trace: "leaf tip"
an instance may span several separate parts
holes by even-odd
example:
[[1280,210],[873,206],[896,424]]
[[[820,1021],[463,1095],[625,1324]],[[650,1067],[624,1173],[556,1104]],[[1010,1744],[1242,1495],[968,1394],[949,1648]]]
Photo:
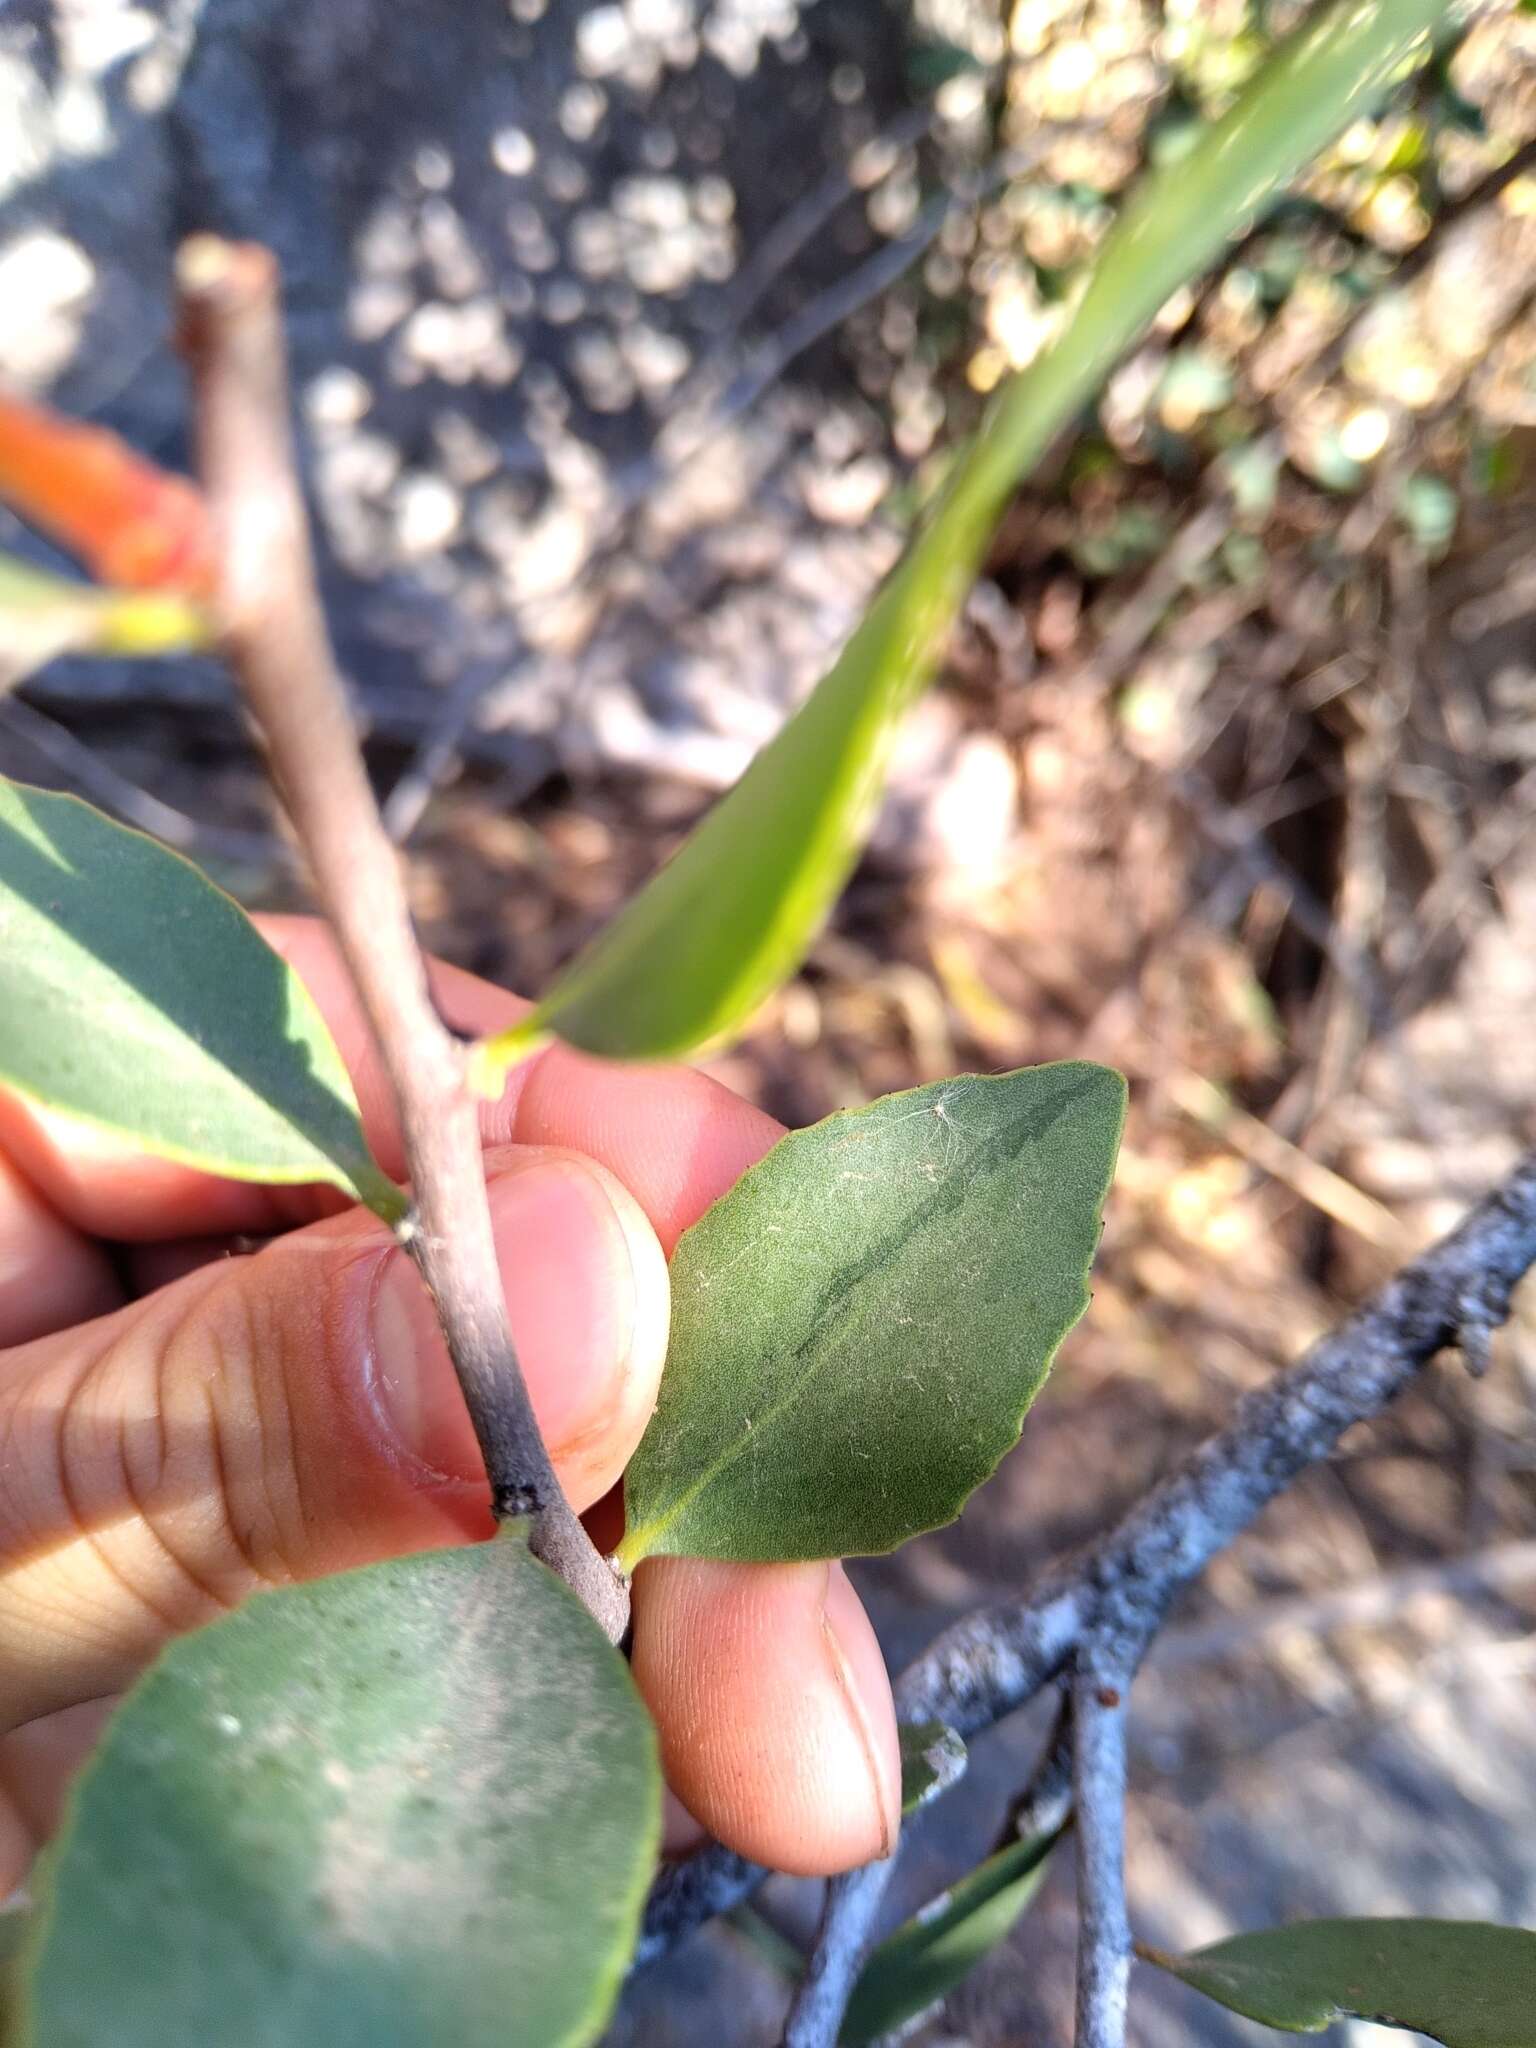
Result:
[[494,1102],[499,1100],[511,1071],[549,1043],[554,1035],[542,1021],[542,1013],[534,1009],[518,1024],[505,1031],[477,1041],[470,1048],[466,1059],[465,1082],[472,1096],[479,1100]]

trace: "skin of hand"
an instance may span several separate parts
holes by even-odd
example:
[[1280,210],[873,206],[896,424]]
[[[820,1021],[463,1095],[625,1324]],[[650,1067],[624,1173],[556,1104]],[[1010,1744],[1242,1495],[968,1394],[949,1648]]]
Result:
[[[491,1533],[478,1450],[431,1310],[414,1269],[377,1222],[330,1190],[256,1187],[194,1173],[0,1091],[0,1896],[15,1886],[56,1821],[63,1789],[120,1693],[170,1636],[212,1620],[251,1592]],[[618,1484],[655,1404],[668,1333],[667,1257],[680,1234],[781,1135],[778,1124],[704,1076],[684,1070],[626,1069],[555,1046],[523,1066],[481,1117],[491,1201],[514,1335],[541,1426],[567,1493],[605,1544],[619,1532]],[[899,1760],[889,1684],[869,1620],[839,1563],[768,1566],[657,1559],[640,1566],[634,1585],[633,1673],[660,1729],[673,1849],[703,1828],[746,1855],[788,1872],[825,1874],[889,1852],[898,1827]],[[329,934],[311,920],[268,918],[261,928],[316,996],[352,1072],[371,1146],[388,1171],[405,1176],[389,1094]],[[467,973],[434,967],[434,991],[445,1018],[466,1033],[502,1028],[526,1006]]]

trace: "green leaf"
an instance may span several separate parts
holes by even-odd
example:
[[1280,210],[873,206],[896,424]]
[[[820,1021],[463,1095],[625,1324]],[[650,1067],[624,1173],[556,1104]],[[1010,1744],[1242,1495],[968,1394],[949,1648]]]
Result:
[[1142,1956],[1232,2011],[1285,2031],[1317,2033],[1350,2016],[1429,2035],[1449,2048],[1536,2048],[1536,1933],[1486,1923],[1384,1918],[1317,1920],[1240,1935],[1182,1957],[1143,1947]]
[[984,1956],[1010,1933],[1040,1887],[1057,1834],[1014,1842],[981,1864],[872,1952],[851,1995],[840,2039],[845,2048],[856,2048],[882,2037],[946,1997]]
[[1397,505],[1398,516],[1418,547],[1432,560],[1442,558],[1454,538],[1460,510],[1460,502],[1456,492],[1443,479],[1420,471],[1405,479],[1398,494]]
[[914,97],[923,98],[937,93],[941,87],[958,77],[975,74],[985,77],[986,67],[971,50],[946,38],[936,36],[915,38],[907,47],[905,65],[909,89]]
[[1012,1445],[1059,1344],[1087,1303],[1087,1275],[1121,1130],[1126,1089],[1117,1073],[1085,1063],[1061,1063],[994,1077],[967,1076],[885,1098],[787,1136],[682,1238],[672,1264],[673,1328],[657,1411],[625,1478],[628,1531],[617,1555],[627,1569],[649,1555],[676,1554],[743,1560],[814,1559],[885,1551],[951,1518]]
[[902,1817],[910,1816],[956,1783],[964,1773],[968,1762],[967,1746],[957,1731],[938,1721],[898,1725],[901,1765]]
[[261,937],[243,911],[189,862],[136,831],[117,825],[83,802],[0,779],[0,1082],[39,1102],[129,1139],[149,1151],[222,1176],[272,1183],[330,1182],[394,1220],[403,1213],[404,1199],[368,1154],[351,1082],[323,1020],[300,980]]
[[14,1896],[0,1907],[0,2041],[7,2048],[13,2048],[17,2040],[22,1976],[22,1953],[34,1927],[31,1905]]
[[10,1965],[19,1957],[28,1938],[32,1927],[32,1908],[23,1900],[14,1895],[10,1899],[0,1904],[0,1968]]
[[230,1617],[172,1646],[121,1707],[80,1784],[46,1877],[24,2011],[29,2048],[149,2048],[203,2042],[229,2048],[569,2048],[595,2040],[605,2023],[632,1949],[659,1839],[660,1784],[652,1729],[624,1664],[571,1593],[529,1555],[519,1532],[487,1545],[412,1557],[255,1598]]
[[1281,452],[1266,436],[1233,446],[1219,460],[1220,472],[1240,517],[1253,524],[1261,524],[1273,509],[1281,467]]
[[768,1922],[750,1902],[743,1902],[730,1910],[726,1917],[728,1922],[742,1937],[758,1959],[789,1983],[798,1983],[803,1976],[806,1958],[804,1952]]
[[562,974],[528,1019],[481,1046],[476,1083],[494,1095],[506,1069],[552,1033],[592,1053],[654,1059],[685,1054],[731,1034],[799,962],[852,868],[875,812],[896,723],[929,680],[999,518],[1018,484],[1100,387],[1123,353],[1176,289],[1208,264],[1234,232],[1351,120],[1446,10],[1450,0],[1344,1],[1313,16],[1182,159],[1145,179],[1108,236],[1083,296],[1050,347],[1001,393],[930,520],[817,690],[667,866]]
[[126,655],[146,655],[185,651],[206,646],[212,637],[211,621],[203,608],[175,593],[105,589],[58,576],[0,552],[0,690],[11,687],[48,662],[64,654],[90,651]]

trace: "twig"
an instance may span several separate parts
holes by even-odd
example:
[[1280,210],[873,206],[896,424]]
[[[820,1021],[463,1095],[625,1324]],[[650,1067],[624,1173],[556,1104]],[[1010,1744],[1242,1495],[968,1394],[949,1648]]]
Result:
[[[1182,592],[1226,539],[1234,523],[1224,468],[1217,468],[1206,479],[1203,498],[1181,524],[1148,569],[1135,591],[1122,601],[1073,681],[1102,691],[1113,688],[1122,680],[1157,630]],[[1262,449],[1270,436],[1255,444]]]
[[[1027,1702],[1089,1643],[1094,1674],[1108,1673],[1113,1690],[1125,1692],[1174,1597],[1300,1472],[1327,1457],[1348,1427],[1382,1410],[1444,1344],[1460,1341],[1474,1370],[1486,1353],[1489,1332],[1507,1317],[1512,1290],[1536,1259],[1536,1159],[1535,1154],[1449,1236],[1390,1281],[1371,1301],[1272,1383],[1244,1398],[1228,1428],[1207,1440],[1105,1538],[1052,1575],[1031,1599],[966,1617],[949,1629],[904,1673],[895,1691],[902,1718],[939,1718],[970,1736]],[[839,1972],[851,1984],[890,1866],[872,1865],[829,1898],[816,1949],[837,1950]]]
[[250,864],[281,872],[293,868],[294,858],[288,844],[276,835],[208,824],[174,808],[119,773],[102,754],[82,744],[69,729],[18,696],[0,697],[0,727],[7,728],[66,777],[70,784],[96,798],[131,825],[175,847],[234,864]]
[[219,535],[224,643],[266,747],[273,777],[316,878],[395,1093],[412,1184],[413,1213],[399,1232],[435,1303],[484,1458],[497,1518],[528,1517],[532,1549],[573,1586],[616,1641],[627,1627],[627,1596],[566,1502],[536,1422],[511,1339],[486,1196],[476,1106],[464,1084],[464,1053],[433,1007],[395,851],[383,831],[319,605],[304,509],[295,471],[275,261],[266,250],[200,235],[182,247],[177,268],[181,336],[193,377],[200,469]]
[[894,1858],[835,1877],[828,1885],[821,1924],[803,1977],[792,2002],[783,2037],[783,2048],[833,2048],[866,1952]]
[[857,158],[874,149],[894,157],[923,140],[934,126],[934,109],[926,104],[905,110],[880,133],[862,145],[854,158],[833,165],[811,188],[781,213],[721,293],[714,341],[708,356],[690,381],[708,381],[733,348],[746,321],[803,250],[859,188],[855,172]]
[[[465,664],[416,746],[411,761],[390,790],[380,809],[391,842],[403,846],[414,833],[431,799],[464,764],[463,743],[485,694],[507,675],[507,660],[473,660]],[[540,779],[535,771],[532,782]]]
[[1073,1686],[1073,1774],[1076,1811],[1079,1913],[1075,2048],[1124,2048],[1131,1944],[1124,1884],[1124,1818],[1126,1794],[1126,1702],[1124,1688],[1130,1677],[1116,1662],[1091,1653],[1079,1658]]
[[[1118,685],[1156,633],[1181,590],[1225,540],[1233,522],[1227,469],[1219,459],[1207,468],[1196,503],[1133,591],[1112,613],[1093,651],[1083,660],[1071,679],[1076,686],[1104,692]],[[1382,283],[1381,294],[1400,293],[1419,279],[1439,253],[1445,234],[1498,199],[1511,184],[1536,166],[1535,137],[1484,178],[1441,209],[1420,241],[1406,253]],[[1380,303],[1380,296],[1370,296],[1355,309],[1314,359],[1307,374],[1313,381],[1325,382],[1340,371],[1362,326]],[[1250,444],[1246,454],[1279,465],[1285,458],[1285,436],[1279,426],[1267,429]]]
[[[755,346],[722,393],[700,417],[678,465],[712,444],[720,431],[751,409],[803,354],[892,287],[939,238],[948,222],[973,209],[1006,185],[1034,170],[1052,143],[1091,124],[1061,120],[1035,129],[1028,143],[1007,151],[935,194],[910,225],[797,310]],[[655,456],[640,459],[648,483]]]
[[[215,660],[190,657],[176,662],[145,659],[128,665],[62,664],[27,677],[26,696],[31,705],[44,707],[59,721],[122,715],[141,710],[172,714],[183,731],[190,719],[222,744],[227,744],[231,707],[227,676]],[[421,702],[424,694],[408,686],[373,679],[359,710],[366,737],[406,746],[433,744],[442,722],[440,705]],[[456,751],[462,759],[529,785],[551,772],[552,754],[536,736],[509,730],[490,731],[472,725],[457,734]]]
[[1057,1832],[1070,1818],[1073,1802],[1072,1790],[1074,1739],[1071,1688],[1063,1688],[1053,1727],[1030,1782],[1010,1806],[1007,1822],[994,1847],[994,1854],[1016,1841],[1036,1839]]
[[[1063,1672],[1090,1639],[1104,1667],[1133,1676],[1174,1598],[1304,1470],[1327,1459],[1348,1428],[1383,1411],[1442,1348],[1458,1343],[1474,1372],[1485,1364],[1491,1333],[1508,1318],[1513,1291],[1536,1260],[1536,1159],[1534,1153],[1444,1238],[1386,1283],[1366,1304],[1273,1381],[1243,1398],[1226,1428],[1207,1439],[1102,1538],[1052,1572],[1035,1592],[1020,1600],[970,1614],[943,1632],[903,1673],[894,1691],[902,1720],[940,1719],[970,1737],[1024,1705]],[[887,1861],[846,1880],[825,1915],[817,1945],[846,1942],[845,1925],[869,1926],[892,1869]],[[724,1852],[711,1848],[696,1858],[688,1876],[688,1904],[702,1906],[693,1924],[718,1908],[705,1904],[724,1881]],[[688,1932],[689,1912],[674,1910],[648,1956]],[[731,1858],[732,1900],[746,1895],[761,1874]]]
[[1113,1625],[1138,1658],[1173,1599],[1302,1471],[1328,1457],[1348,1428],[1381,1413],[1438,1351],[1461,1343],[1471,1365],[1485,1355],[1490,1333],[1507,1318],[1512,1291],[1536,1259],[1536,1155],[1532,1155],[1452,1232],[1389,1281],[1365,1305],[1269,1384],[1244,1397],[1227,1427],[1204,1442],[1097,1544],[1059,1569],[1030,1598],[964,1618],[942,1634],[905,1674],[901,1686],[903,1710],[914,1717],[939,1718],[970,1735],[1023,1704],[1058,1673],[1088,1632]]
[[1272,887],[1284,897],[1288,914],[1300,932],[1327,957],[1335,972],[1357,992],[1375,1022],[1384,1022],[1388,1005],[1374,961],[1353,947],[1337,929],[1328,909],[1275,851],[1261,830],[1242,810],[1227,803],[1198,769],[1182,769],[1171,772],[1167,780],[1172,793],[1184,804],[1197,827],[1213,845],[1229,853],[1254,884]]
[[1469,900],[1475,896],[1480,883],[1505,863],[1536,826],[1536,767],[1535,763],[1521,774],[1506,796],[1427,889],[1415,913],[1413,958],[1401,976],[1397,998],[1398,1015],[1413,1014],[1433,971],[1434,948]]
[[1404,1227],[1390,1211],[1327,1165],[1225,1097],[1215,1084],[1174,1060],[1166,1079],[1167,1094],[1175,1106],[1221,1139],[1233,1153],[1291,1189],[1301,1199],[1379,1249],[1400,1256],[1408,1247]]
[[686,1859],[664,1865],[650,1891],[635,1959],[637,1967],[660,1959],[690,1933],[713,1918],[728,1913],[756,1890],[771,1872],[717,1843],[712,1843]]
[[[876,1918],[897,1863],[894,1856],[836,1878],[829,1885],[816,1938],[787,2024],[783,2048],[832,2048],[838,2038],[843,2016],[869,1946]],[[1034,1777],[1022,1795],[1013,1804],[997,1847],[1050,1834],[1067,1822],[1073,1805],[1073,1715],[1069,1693],[1065,1693]]]

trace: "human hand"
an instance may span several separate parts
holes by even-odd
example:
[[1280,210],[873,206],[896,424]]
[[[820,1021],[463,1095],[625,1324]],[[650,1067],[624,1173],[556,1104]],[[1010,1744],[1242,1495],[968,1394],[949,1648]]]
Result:
[[[121,1691],[171,1635],[207,1622],[254,1590],[490,1534],[483,1467],[434,1317],[414,1268],[374,1219],[325,1189],[274,1189],[214,1180],[0,1092],[0,1895],[14,1887],[55,1818],[62,1787]],[[482,1110],[492,1208],[514,1336],[541,1426],[566,1492],[607,1541],[618,1534],[616,1486],[654,1406],[667,1341],[667,1256],[678,1236],[778,1138],[776,1122],[697,1073],[613,1067],[555,1046],[514,1073],[501,1101]],[[740,1565],[657,1558],[641,1566],[634,1585],[633,1672],[658,1724],[668,1785],[697,1822],[742,1853],[786,1871],[825,1873],[886,1853],[896,1836],[900,1771],[889,1685],[871,1627],[839,1564]],[[329,934],[308,919],[266,919],[262,929],[309,985],[347,1059],[375,1155],[398,1178],[405,1168],[388,1094]],[[502,1028],[524,1006],[475,977],[440,967],[433,983],[445,1016],[466,1032]],[[681,1808],[668,1822],[673,1847],[691,1831]]]

